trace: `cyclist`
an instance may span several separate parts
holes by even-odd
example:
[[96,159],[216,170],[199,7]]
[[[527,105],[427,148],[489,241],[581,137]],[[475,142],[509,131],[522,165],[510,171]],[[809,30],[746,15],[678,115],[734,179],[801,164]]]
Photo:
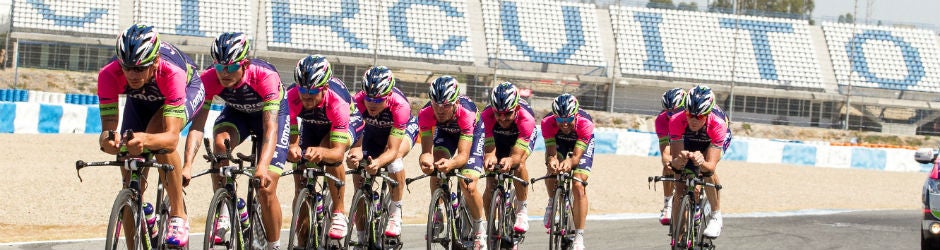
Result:
[[[542,120],[541,126],[546,148],[546,160],[547,172],[552,174],[571,171],[574,177],[587,181],[592,167],[594,150],[594,124],[590,115],[580,108],[578,100],[570,94],[562,94],[554,99],[551,113]],[[573,245],[573,249],[584,249],[584,235],[585,221],[588,210],[588,200],[585,188],[580,182],[574,182],[572,190],[574,203],[572,209],[576,233]],[[543,221],[545,227],[550,228],[550,220],[556,181],[553,179],[546,179],[546,187],[550,198]]]
[[[461,174],[473,181],[468,184],[462,181],[458,182],[462,191],[466,196],[467,207],[476,225],[475,234],[474,249],[487,249],[486,228],[486,221],[484,216],[482,197],[480,191],[476,188],[477,180],[483,171],[483,135],[484,125],[478,118],[476,105],[468,98],[458,94],[459,89],[458,82],[454,77],[447,75],[436,78],[429,88],[430,101],[419,111],[418,120],[422,144],[422,152],[419,158],[419,164],[422,171],[426,174],[430,174],[436,169],[442,172],[447,172],[453,169],[462,168]],[[432,177],[431,184],[432,191],[437,185],[438,179]]]
[[[378,66],[367,70],[363,76],[362,88],[354,97],[356,108],[361,111],[365,125],[363,130],[363,139],[358,141],[350,151],[347,161],[347,166],[356,167],[363,158],[372,161],[367,168],[372,174],[382,167],[386,167],[389,175],[399,183],[404,183],[405,179],[404,164],[402,159],[412,148],[417,136],[417,118],[411,114],[410,104],[405,96],[395,85],[394,75],[390,69],[384,66]],[[394,237],[400,236],[401,231],[402,215],[401,202],[404,185],[399,185],[391,189],[391,201],[389,205],[389,222],[384,232],[385,236]],[[359,232],[362,239],[367,237],[362,237],[367,232]]]
[[[120,129],[136,131],[130,141],[126,142],[127,150],[131,155],[138,155],[147,150],[169,150],[168,154],[159,154],[155,156],[158,162],[175,166],[182,166],[180,156],[176,150],[180,132],[202,108],[205,92],[199,77],[193,77],[196,67],[191,58],[177,49],[174,45],[161,41],[158,34],[152,26],[137,24],[131,26],[118,37],[116,47],[116,58],[101,69],[98,75],[98,92],[102,130],[98,141],[102,151],[111,154],[119,154],[120,138],[107,139],[108,130],[112,132],[118,129],[119,113],[118,94],[126,94],[126,100]],[[189,228],[188,217],[184,208],[182,189],[182,173],[190,170],[184,169],[162,173],[170,205],[169,230],[165,239],[168,245],[183,247],[187,245]],[[121,169],[122,176],[125,187],[129,177],[128,171]],[[129,214],[125,214],[125,221],[131,221]],[[129,236],[132,228],[128,227],[125,231]],[[141,189],[145,190],[146,184],[142,182]]]
[[[342,165],[346,151],[358,140],[362,130],[362,120],[345,85],[340,79],[333,77],[331,64],[322,55],[308,55],[298,61],[294,71],[295,86],[288,92],[288,100],[290,104],[290,161],[298,161],[297,168],[325,166],[325,171],[345,182],[345,167]],[[331,193],[333,207],[332,224],[329,231],[329,238],[340,239],[346,237],[347,227],[344,204],[345,186],[328,185]],[[303,187],[300,175],[295,175],[295,197]],[[302,120],[300,129],[298,129],[298,117]]]
[[[674,88],[664,92],[661,100],[663,109],[655,119],[655,127],[656,133],[659,139],[659,148],[661,155],[662,170],[663,176],[673,176],[670,164],[672,160],[672,156],[670,152],[669,143],[669,121],[671,116],[685,109],[684,106],[685,91],[681,88]],[[662,225],[669,225],[671,221],[671,208],[674,191],[672,182],[663,182],[664,204],[659,220]]]
[[[685,110],[672,116],[669,127],[671,155],[673,159],[671,165],[675,171],[680,172],[686,168],[701,174],[707,183],[719,184],[716,173],[717,165],[722,155],[729,145],[732,137],[727,117],[721,109],[716,105],[715,95],[709,87],[702,85],[698,85],[689,90],[685,99]],[[711,217],[703,234],[708,237],[719,237],[722,226],[722,217],[720,211],[720,200],[719,193],[713,188],[706,188],[707,197],[712,207]],[[677,184],[677,189],[684,189],[684,184]]]
[[[493,88],[491,92],[490,105],[484,109],[481,115],[485,129],[484,158],[484,166],[487,171],[507,171],[513,168],[517,169],[515,175],[524,180],[529,180],[525,162],[534,145],[535,125],[534,113],[526,101],[521,100],[517,89],[511,82],[504,82]],[[514,224],[514,231],[521,233],[528,231],[527,198],[527,188],[518,182],[513,182],[517,193],[514,201],[516,217]],[[491,191],[495,189],[496,184],[494,178],[488,178],[485,192],[483,194],[484,208],[489,210],[492,195]],[[497,164],[504,168],[495,170]]]
[[[218,96],[225,101],[225,106],[214,123],[213,132],[215,152],[223,152],[227,149],[223,141],[230,140],[231,147],[236,147],[252,134],[258,135],[260,146],[254,177],[260,179],[260,186],[257,191],[264,227],[270,229],[266,231],[267,249],[277,249],[281,225],[281,207],[276,193],[279,176],[283,171],[287,153],[287,144],[288,130],[287,125],[288,107],[277,71],[273,65],[261,59],[249,59],[250,41],[243,32],[227,32],[219,35],[212,43],[210,53],[215,65],[202,73],[201,77],[207,92],[206,97],[209,101],[194,121],[195,133],[190,133],[187,139],[187,166],[191,165],[197,152],[212,98]],[[229,208],[223,206],[220,217],[220,230],[227,230],[229,220],[224,218]],[[213,190],[218,188],[222,180],[221,175],[213,174]],[[227,161],[220,164],[227,165]]]

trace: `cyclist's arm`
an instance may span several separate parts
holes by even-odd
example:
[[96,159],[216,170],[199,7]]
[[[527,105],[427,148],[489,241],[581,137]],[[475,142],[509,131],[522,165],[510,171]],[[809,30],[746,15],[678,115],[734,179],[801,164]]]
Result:
[[706,150],[705,161],[702,165],[700,169],[710,172],[715,172],[717,165],[720,160],[722,152],[722,148],[712,145]]
[[256,171],[268,171],[268,165],[273,157],[278,138],[277,133],[278,128],[277,123],[279,109],[262,110],[262,116],[263,132],[261,139],[260,155],[256,164],[257,168]]
[[670,143],[670,152],[672,159],[671,166],[675,169],[683,169],[687,162],[689,160],[683,156],[682,153],[685,149],[684,147],[684,143],[681,139],[679,140],[672,140]]
[[471,149],[472,145],[472,140],[460,139],[457,144],[457,153],[454,157],[447,161],[445,166],[450,170],[459,167],[464,166],[468,162]]
[[[385,151],[377,158],[373,159],[373,164],[380,166],[385,166],[389,164],[396,159],[398,155],[398,151],[402,142],[403,130],[397,130],[402,132],[396,132],[394,127],[393,130],[388,139],[386,144]],[[360,140],[359,144],[361,148],[362,139]],[[400,133],[397,136],[396,133]]]
[[201,145],[200,144],[204,134],[204,128],[209,112],[209,105],[205,105],[196,115],[193,120],[187,135],[184,152],[184,168],[188,168],[192,165]]
[[163,116],[164,124],[164,131],[157,133],[135,133],[135,137],[142,136],[143,147],[152,151],[163,149],[176,149],[179,139],[179,131],[183,129],[184,122],[183,118],[168,116]]
[[526,112],[521,107],[518,112],[520,116],[516,119],[515,123],[519,132],[517,139],[510,152],[510,156],[513,162],[511,167],[515,168],[520,165],[523,158],[526,154],[530,153],[530,140],[532,140],[535,126],[535,120]]

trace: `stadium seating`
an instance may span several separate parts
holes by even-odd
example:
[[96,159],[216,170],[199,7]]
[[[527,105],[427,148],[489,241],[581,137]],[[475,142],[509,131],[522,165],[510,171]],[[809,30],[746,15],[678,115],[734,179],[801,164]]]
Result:
[[118,23],[119,15],[118,0],[82,1],[55,1],[33,0],[15,0],[13,14],[13,22],[14,28],[20,28],[55,31],[65,31],[113,35],[119,31]]
[[482,0],[482,5],[488,58],[544,63],[592,66],[605,66],[606,62],[601,51],[595,4],[586,4],[556,1],[542,1]]
[[321,51],[372,54],[377,47],[377,54],[385,56],[467,62],[473,62],[466,2],[461,0],[443,1],[422,0],[416,1],[382,1],[381,5],[371,1],[340,0],[328,1],[296,1],[274,0],[267,3],[266,21],[269,47],[275,47]]
[[611,6],[610,11],[621,72],[625,75],[667,77],[707,81],[732,81],[751,83],[773,86],[789,86],[811,88],[822,88],[820,67],[811,41],[807,21],[748,16],[734,16],[725,14],[615,6]]
[[141,0],[135,6],[135,13],[139,13],[138,19],[142,23],[152,25],[162,34],[170,34],[205,37],[214,37],[224,32],[232,32],[236,31],[254,34],[255,25],[251,25],[253,18],[252,4],[256,1],[242,0],[182,0],[175,4],[169,4],[165,1],[159,0]]
[[932,32],[928,30],[861,25],[854,26],[850,24],[824,23],[822,25],[833,65],[834,73],[839,85],[846,85],[897,90],[912,90],[919,91],[940,92],[940,56],[938,52],[936,38]]

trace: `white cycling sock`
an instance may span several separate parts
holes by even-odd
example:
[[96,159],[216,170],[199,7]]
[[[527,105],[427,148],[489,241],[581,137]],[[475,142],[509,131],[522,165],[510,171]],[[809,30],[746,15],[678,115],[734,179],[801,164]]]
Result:
[[664,207],[671,207],[672,204],[673,196],[664,196]]
[[223,203],[219,212],[219,216],[221,217],[222,216],[228,217],[229,215],[229,209],[227,205],[228,204]]
[[578,241],[583,241],[583,239],[584,229],[576,229],[575,232],[576,234],[575,239],[576,243]]
[[401,218],[402,211],[401,210],[401,201],[390,201],[389,203],[389,207],[388,209],[389,213],[392,217]]
[[266,249],[271,250],[279,250],[280,248],[279,241],[276,241],[272,242],[267,242],[267,246]]
[[527,201],[523,201],[516,199],[514,201],[514,207],[516,208],[516,212],[523,211],[527,206]]
[[477,228],[476,229],[477,234],[483,234],[485,235],[487,223],[486,220],[477,220],[476,223]]

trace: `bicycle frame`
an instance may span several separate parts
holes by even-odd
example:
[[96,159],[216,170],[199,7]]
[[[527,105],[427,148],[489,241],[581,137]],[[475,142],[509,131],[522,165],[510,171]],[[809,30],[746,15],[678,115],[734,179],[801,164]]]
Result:
[[[573,220],[573,215],[570,208],[573,206],[572,195],[572,182],[578,182],[586,187],[589,183],[574,176],[568,172],[548,175],[530,180],[530,184],[538,181],[550,178],[555,178],[556,182],[554,203],[552,206],[552,215],[549,232],[550,236],[550,249],[567,249],[571,248],[574,240],[575,232]],[[558,216],[557,221],[555,217],[556,213]],[[561,209],[561,213],[557,212]]]
[[[442,239],[449,242],[442,242],[431,238],[430,233],[427,240],[429,244],[438,243],[443,243],[454,248],[466,248],[468,242],[472,243],[472,224],[469,212],[466,207],[466,202],[463,202],[463,196],[460,188],[456,188],[456,192],[451,191],[451,181],[453,178],[462,179],[467,185],[473,180],[460,174],[458,169],[454,169],[448,172],[442,172],[435,170],[429,174],[425,174],[412,178],[406,178],[406,187],[415,181],[429,177],[436,177],[438,180],[437,188],[432,192],[432,195],[436,193],[446,194],[443,198],[446,204],[453,204],[457,203],[458,207],[453,207],[449,205],[445,206],[446,214],[445,213],[446,221],[457,223],[450,223],[451,227],[447,229],[448,233],[450,239]],[[437,201],[432,197],[432,206]],[[465,218],[460,218],[462,212]],[[429,215],[433,212],[429,210]],[[429,221],[429,225],[433,222]]]
[[280,176],[296,175],[300,175],[303,187],[298,193],[294,201],[295,206],[292,212],[292,221],[289,236],[288,248],[293,248],[300,239],[296,238],[301,225],[295,225],[303,203],[307,201],[312,202],[310,208],[317,208],[312,212],[308,211],[314,218],[308,217],[309,222],[307,230],[310,237],[306,241],[305,249],[325,249],[327,242],[326,240],[328,231],[315,225],[323,225],[329,218],[332,208],[328,184],[327,180],[318,181],[319,177],[324,177],[333,181],[337,188],[346,184],[333,175],[324,171],[324,166],[317,167],[308,167],[300,169],[296,168],[291,170],[286,171]]
[[[365,168],[372,163],[367,160],[363,160],[356,169],[346,171],[346,175],[357,175],[361,178],[361,182],[357,188],[356,194],[353,197],[353,201],[350,207],[350,223],[363,224],[364,228],[369,229],[367,242],[352,241],[353,226],[350,226],[347,235],[347,247],[361,247],[383,249],[387,248],[383,246],[389,245],[393,247],[401,247],[401,242],[390,238],[386,238],[382,232],[376,232],[377,229],[384,229],[388,222],[388,206],[390,199],[390,189],[399,186],[398,182],[388,176],[387,168],[383,167],[374,175],[370,174]],[[360,214],[354,212],[361,208],[372,210],[374,208],[374,213],[366,213],[370,218],[354,218]],[[365,204],[356,204],[361,197]],[[375,183],[382,181],[378,188],[375,188]]]
[[669,234],[672,238],[672,245],[673,249],[691,249],[696,248],[711,249],[715,248],[710,239],[704,236],[702,232],[706,226],[708,220],[706,210],[706,208],[710,210],[710,205],[707,200],[706,192],[701,188],[711,187],[721,191],[722,186],[709,183],[700,178],[700,175],[688,169],[683,169],[678,177],[656,176],[647,177],[650,184],[661,181],[670,181],[686,187],[681,198],[676,198],[681,202],[678,209],[673,211],[673,217],[678,216],[679,220],[674,219],[670,226]]
[[[144,172],[145,168],[157,168],[164,171],[173,171],[174,165],[157,163],[153,157],[158,154],[165,154],[169,150],[162,149],[155,152],[146,151],[138,157],[130,157],[126,151],[119,153],[114,161],[86,162],[82,160],[76,161],[76,173],[81,183],[80,170],[85,167],[98,166],[117,166],[129,171],[129,179],[125,186],[119,192],[112,209],[120,208],[123,200],[131,199],[133,203],[131,214],[137,224],[134,238],[146,249],[163,249],[164,242],[160,240],[166,231],[166,226],[168,214],[168,209],[164,204],[164,188],[162,182],[165,177],[158,180],[155,208],[154,212],[160,217],[159,223],[152,228],[148,227],[143,209],[143,194],[141,186],[142,179],[146,179]],[[124,230],[115,227],[123,227],[123,223],[119,225],[109,223],[106,241],[106,248],[113,249],[117,247],[118,242],[113,242]],[[133,139],[133,130],[126,130],[123,134],[123,138],[119,148],[124,149],[127,141]],[[154,229],[157,230],[157,240],[150,239]],[[109,130],[108,140],[114,140],[114,132]],[[111,211],[111,217],[115,216],[115,211]],[[123,214],[117,219],[123,221]],[[125,241],[130,239],[125,235]],[[137,243],[127,243],[137,245]]]
[[[240,223],[231,223],[237,238],[234,246],[239,249],[249,249],[254,247],[249,245],[258,241],[254,238],[260,235],[264,243],[266,243],[264,236],[266,232],[262,221],[258,221],[261,217],[259,205],[256,200],[255,190],[260,186],[260,180],[254,177],[255,166],[259,143],[258,145],[256,136],[252,135],[252,154],[247,156],[237,152],[237,158],[231,155],[231,146],[229,140],[225,140],[224,143],[226,150],[225,154],[213,154],[211,145],[208,138],[204,138],[204,144],[208,153],[204,157],[207,161],[211,163],[211,168],[192,176],[194,178],[207,174],[219,174],[222,178],[221,187],[215,191],[218,195],[224,189],[223,193],[229,197],[229,204],[236,204],[238,200],[236,178],[240,175],[247,176],[250,180],[246,199],[245,203],[250,223],[247,228],[241,228]],[[220,166],[223,160],[228,160],[236,165]],[[207,214],[207,225],[213,221],[210,219],[215,218],[214,214]],[[237,215],[232,212],[236,207],[230,207],[230,215]],[[248,233],[248,237],[245,237],[245,233]],[[209,244],[209,242],[204,242],[204,244]]]
[[[516,233],[513,227],[515,220],[515,208],[513,201],[516,195],[514,188],[513,182],[520,182],[525,188],[530,184],[526,181],[514,175],[516,169],[514,168],[507,172],[501,172],[495,171],[482,176],[485,178],[494,178],[495,184],[493,195],[490,202],[490,216],[488,216],[488,242],[491,246],[499,248],[511,248],[522,243],[525,238],[525,234]],[[502,218],[500,221],[494,221],[497,214]],[[497,165],[496,169],[502,169],[502,166]]]

